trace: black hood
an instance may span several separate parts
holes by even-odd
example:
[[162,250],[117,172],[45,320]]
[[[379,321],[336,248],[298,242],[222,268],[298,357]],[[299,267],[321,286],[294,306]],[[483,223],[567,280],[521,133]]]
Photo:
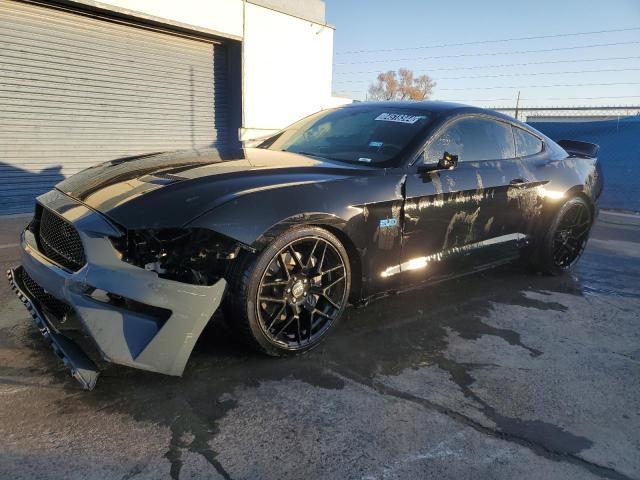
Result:
[[261,149],[245,149],[230,152],[211,150],[174,152],[124,158],[100,164],[78,173],[58,184],[56,188],[69,196],[78,200],[127,228],[156,228],[180,226],[210,210],[239,196],[266,189],[281,188],[298,184],[331,181],[365,173],[370,167],[323,160],[319,158],[284,152]]

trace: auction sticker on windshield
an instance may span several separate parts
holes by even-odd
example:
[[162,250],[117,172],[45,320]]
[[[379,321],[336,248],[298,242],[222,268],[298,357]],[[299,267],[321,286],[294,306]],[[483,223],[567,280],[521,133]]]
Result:
[[401,123],[414,124],[420,120],[425,118],[425,116],[409,115],[405,114],[387,113],[383,113],[374,119],[377,121],[381,121],[396,122]]

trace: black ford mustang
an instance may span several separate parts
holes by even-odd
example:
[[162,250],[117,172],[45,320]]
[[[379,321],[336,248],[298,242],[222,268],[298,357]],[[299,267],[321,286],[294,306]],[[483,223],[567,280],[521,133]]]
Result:
[[555,142],[528,126],[495,112],[456,104],[432,102],[414,103],[359,103],[313,114],[251,148],[231,153],[213,150],[156,154],[115,160],[88,169],[68,179],[37,199],[35,217],[21,237],[22,266],[8,272],[11,282],[49,342],[86,388],[93,388],[101,365],[110,362],[180,376],[202,330],[221,304],[227,322],[253,346],[273,356],[305,351],[317,345],[337,322],[347,302],[360,303],[387,292],[480,269],[524,257],[532,268],[553,274],[569,269],[583,253],[603,185],[596,145],[572,141]]

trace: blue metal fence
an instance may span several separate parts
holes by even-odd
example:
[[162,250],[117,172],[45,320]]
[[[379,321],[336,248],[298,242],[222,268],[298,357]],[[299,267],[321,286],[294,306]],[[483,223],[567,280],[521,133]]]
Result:
[[640,116],[631,116],[618,119],[593,121],[534,121],[529,117],[529,124],[554,140],[566,139],[579,140],[599,144],[600,148],[599,160],[602,166],[605,182],[605,187],[601,201],[601,208],[619,209],[634,211],[640,211]]

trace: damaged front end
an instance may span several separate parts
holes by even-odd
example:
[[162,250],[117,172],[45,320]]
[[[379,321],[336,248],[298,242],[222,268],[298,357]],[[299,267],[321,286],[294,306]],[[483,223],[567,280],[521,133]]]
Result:
[[34,220],[21,236],[21,266],[8,272],[11,285],[32,315],[39,329],[74,376],[87,389],[93,388],[101,369],[109,363],[113,363],[170,375],[181,375],[193,348],[202,331],[220,305],[227,286],[225,277],[243,245],[207,229],[152,229],[123,231],[101,215],[59,192],[53,191],[40,197]]
[[127,231],[125,235],[110,238],[114,247],[122,256],[122,261],[156,273],[158,277],[196,285],[212,285],[225,276],[232,260],[237,257],[242,247],[238,242],[211,231],[200,228],[191,229],[152,229]]

